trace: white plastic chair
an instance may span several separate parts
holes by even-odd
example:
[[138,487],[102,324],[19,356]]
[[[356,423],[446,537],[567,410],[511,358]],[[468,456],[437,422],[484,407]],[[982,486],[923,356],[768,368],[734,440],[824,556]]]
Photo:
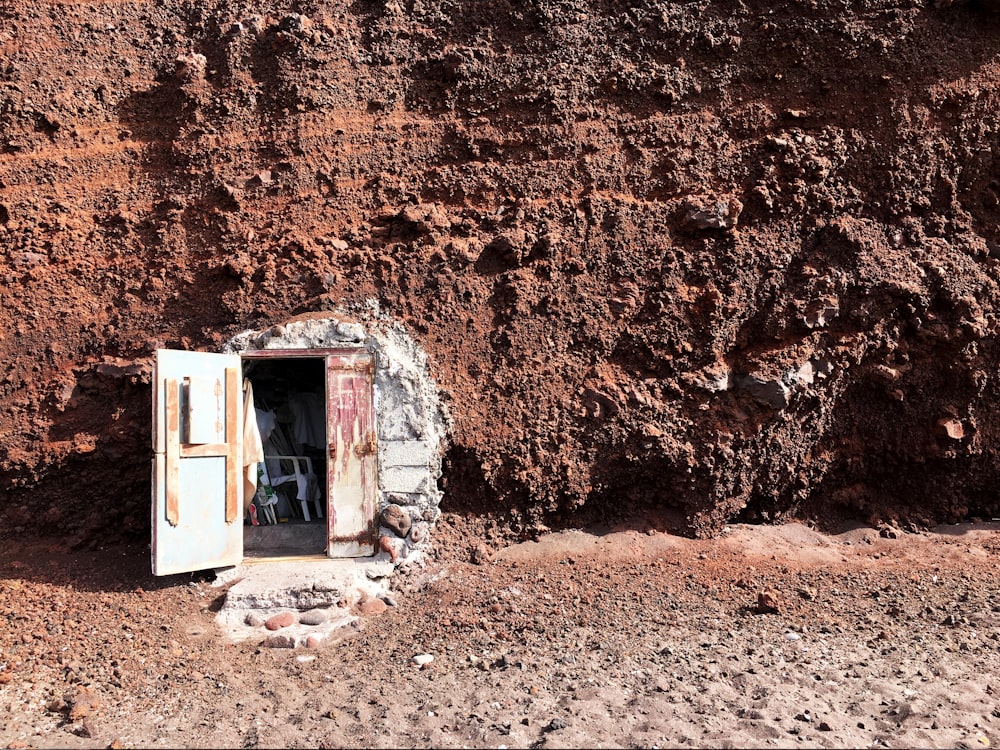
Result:
[[[264,460],[285,460],[292,461],[295,468],[293,474],[273,477],[270,484],[274,487],[290,481],[297,481],[297,491],[296,498],[301,504],[304,520],[311,521],[308,504],[311,500],[315,505],[317,518],[323,518],[322,495],[318,490],[316,476],[314,472],[311,458],[306,456],[280,455],[266,455]],[[305,471],[302,471],[302,461],[305,465]]]

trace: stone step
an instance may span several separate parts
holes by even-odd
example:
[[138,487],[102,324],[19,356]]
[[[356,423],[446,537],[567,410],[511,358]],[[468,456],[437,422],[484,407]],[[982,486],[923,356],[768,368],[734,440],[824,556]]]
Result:
[[363,591],[373,597],[386,589],[386,584],[395,569],[391,562],[377,562],[370,558],[346,559],[329,559],[319,558],[314,560],[274,561],[240,565],[217,578],[216,586],[228,580],[236,580],[227,591],[223,609],[250,610],[292,609],[301,610],[355,603]]

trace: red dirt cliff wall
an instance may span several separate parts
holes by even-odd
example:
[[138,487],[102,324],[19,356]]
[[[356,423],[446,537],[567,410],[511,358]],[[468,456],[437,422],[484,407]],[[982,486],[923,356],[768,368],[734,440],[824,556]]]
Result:
[[233,333],[304,312],[341,309],[362,314],[373,299],[425,347],[455,424],[445,472],[447,507],[495,515],[504,528],[517,533],[593,511],[608,518],[646,509],[677,509],[690,533],[710,534],[731,518],[853,517],[923,523],[997,514],[998,346],[1000,19],[991,3],[868,2],[633,2],[436,0],[269,2],[0,2],[0,498],[5,530],[58,531],[82,542],[109,528],[142,534],[149,527],[149,357],[158,346],[216,350]]

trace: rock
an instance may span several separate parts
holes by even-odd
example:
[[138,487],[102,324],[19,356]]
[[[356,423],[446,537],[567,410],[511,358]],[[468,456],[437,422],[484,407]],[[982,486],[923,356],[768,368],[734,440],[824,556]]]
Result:
[[471,560],[473,564],[480,565],[489,562],[493,560],[493,552],[485,544],[479,544],[471,550]]
[[797,633],[793,632],[785,632],[785,639],[789,641],[796,641],[800,640],[801,636]]
[[399,606],[395,599],[391,596],[387,594],[382,594],[378,597],[389,607],[394,607]]
[[433,231],[450,228],[451,223],[447,216],[441,208],[434,204],[406,205],[393,219],[393,234],[404,237],[428,234]]
[[728,390],[731,384],[731,371],[726,363],[721,361],[718,361],[705,367],[690,377],[691,384],[696,387],[707,391],[711,393],[716,393]]
[[414,543],[418,544],[422,542],[427,538],[429,531],[429,524],[423,520],[412,525],[409,534],[410,540]]
[[739,216],[743,209],[743,204],[734,197],[727,199],[717,199],[705,206],[692,206],[688,211],[685,220],[700,229],[716,229],[733,230],[737,225]]
[[796,385],[800,384],[807,385],[812,385],[815,381],[817,375],[813,361],[811,360],[805,362],[797,368],[788,370],[783,377],[783,381],[787,381],[788,385]]
[[280,30],[290,32],[302,32],[309,31],[313,25],[308,16],[303,15],[296,13],[290,13],[281,19],[279,26]]
[[642,300],[642,294],[637,284],[629,281],[612,283],[609,300],[609,305],[613,313],[617,316],[621,317],[636,309]]
[[76,722],[92,715],[102,708],[102,702],[94,689],[88,686],[81,686],[76,689],[75,693],[68,697],[66,702],[69,708],[68,715],[70,720]]
[[383,613],[387,608],[386,603],[380,599],[376,598],[363,601],[359,605],[359,611],[365,615],[373,615]]
[[[397,217],[401,223],[417,225],[422,225],[426,217],[426,211],[424,207],[420,205],[408,205],[398,213]],[[421,229],[427,229],[424,226],[420,226]]]
[[380,550],[389,554],[392,563],[396,563],[398,561],[399,553],[399,549],[397,545],[397,541],[386,535],[380,537],[379,545]]
[[588,417],[595,419],[601,419],[613,417],[619,413],[621,409],[619,405],[613,397],[606,393],[590,388],[585,388],[581,395],[581,402]]
[[329,613],[323,609],[315,609],[302,613],[299,617],[299,622],[305,625],[314,626],[319,625],[325,622],[329,619]]
[[817,725],[817,730],[820,731],[827,732],[832,731],[832,728],[825,720]]
[[243,620],[245,624],[250,627],[261,627],[264,623],[264,619],[257,612],[248,612]]
[[296,644],[296,640],[294,636],[282,634],[275,634],[267,637],[264,642],[264,646],[271,648],[295,648]]
[[180,78],[188,80],[192,80],[204,78],[207,65],[207,58],[203,55],[199,53],[180,54],[175,61],[175,70]]
[[791,391],[787,385],[778,379],[765,379],[757,376],[749,375],[741,380],[741,387],[756,400],[761,403],[769,405],[776,409],[785,409],[789,404]]
[[811,329],[822,328],[839,315],[840,311],[839,299],[832,296],[826,297],[812,304],[809,309],[803,317],[803,321],[806,326]]
[[962,440],[965,436],[965,432],[963,422],[956,418],[945,418],[937,421],[936,426],[936,432],[938,436],[953,440]]
[[412,663],[420,667],[427,665],[434,661],[434,656],[430,654],[424,653],[414,655],[411,659]]
[[517,267],[523,263],[527,254],[525,231],[517,229],[497,234],[485,247],[484,254],[497,259],[504,265],[509,268]]
[[322,644],[323,640],[322,636],[311,635],[306,638],[305,645],[306,648],[313,649],[318,648]]
[[769,589],[758,592],[756,611],[760,614],[775,613],[779,610],[780,597],[774,590]]
[[84,738],[93,739],[97,737],[99,733],[93,716],[84,717],[79,727],[74,730],[74,734]]
[[39,121],[43,127],[53,131],[59,130],[62,126],[61,118],[55,112],[47,112],[39,115]]
[[813,601],[817,598],[818,594],[817,590],[812,587],[805,586],[799,589],[798,592],[800,596],[808,601]]
[[[246,186],[251,188],[265,186],[272,184],[273,180],[273,173],[267,169],[256,174],[247,181]],[[280,334],[276,334],[276,336],[280,336]]]
[[381,516],[382,524],[390,529],[399,537],[406,537],[410,531],[412,522],[408,513],[401,506],[394,504],[389,504],[382,512]]
[[554,717],[550,722],[543,730],[548,732],[555,731],[566,728],[568,726],[566,721],[558,717]]
[[267,619],[264,624],[267,629],[271,631],[275,631],[290,626],[296,622],[296,617],[292,612],[286,611],[275,615]]

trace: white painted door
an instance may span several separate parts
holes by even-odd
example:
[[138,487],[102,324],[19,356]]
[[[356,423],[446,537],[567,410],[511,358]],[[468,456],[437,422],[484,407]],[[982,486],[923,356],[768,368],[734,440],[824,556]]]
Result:
[[157,350],[153,384],[152,573],[158,576],[238,564],[243,559],[242,482],[242,392],[241,361],[240,356],[198,352]]

